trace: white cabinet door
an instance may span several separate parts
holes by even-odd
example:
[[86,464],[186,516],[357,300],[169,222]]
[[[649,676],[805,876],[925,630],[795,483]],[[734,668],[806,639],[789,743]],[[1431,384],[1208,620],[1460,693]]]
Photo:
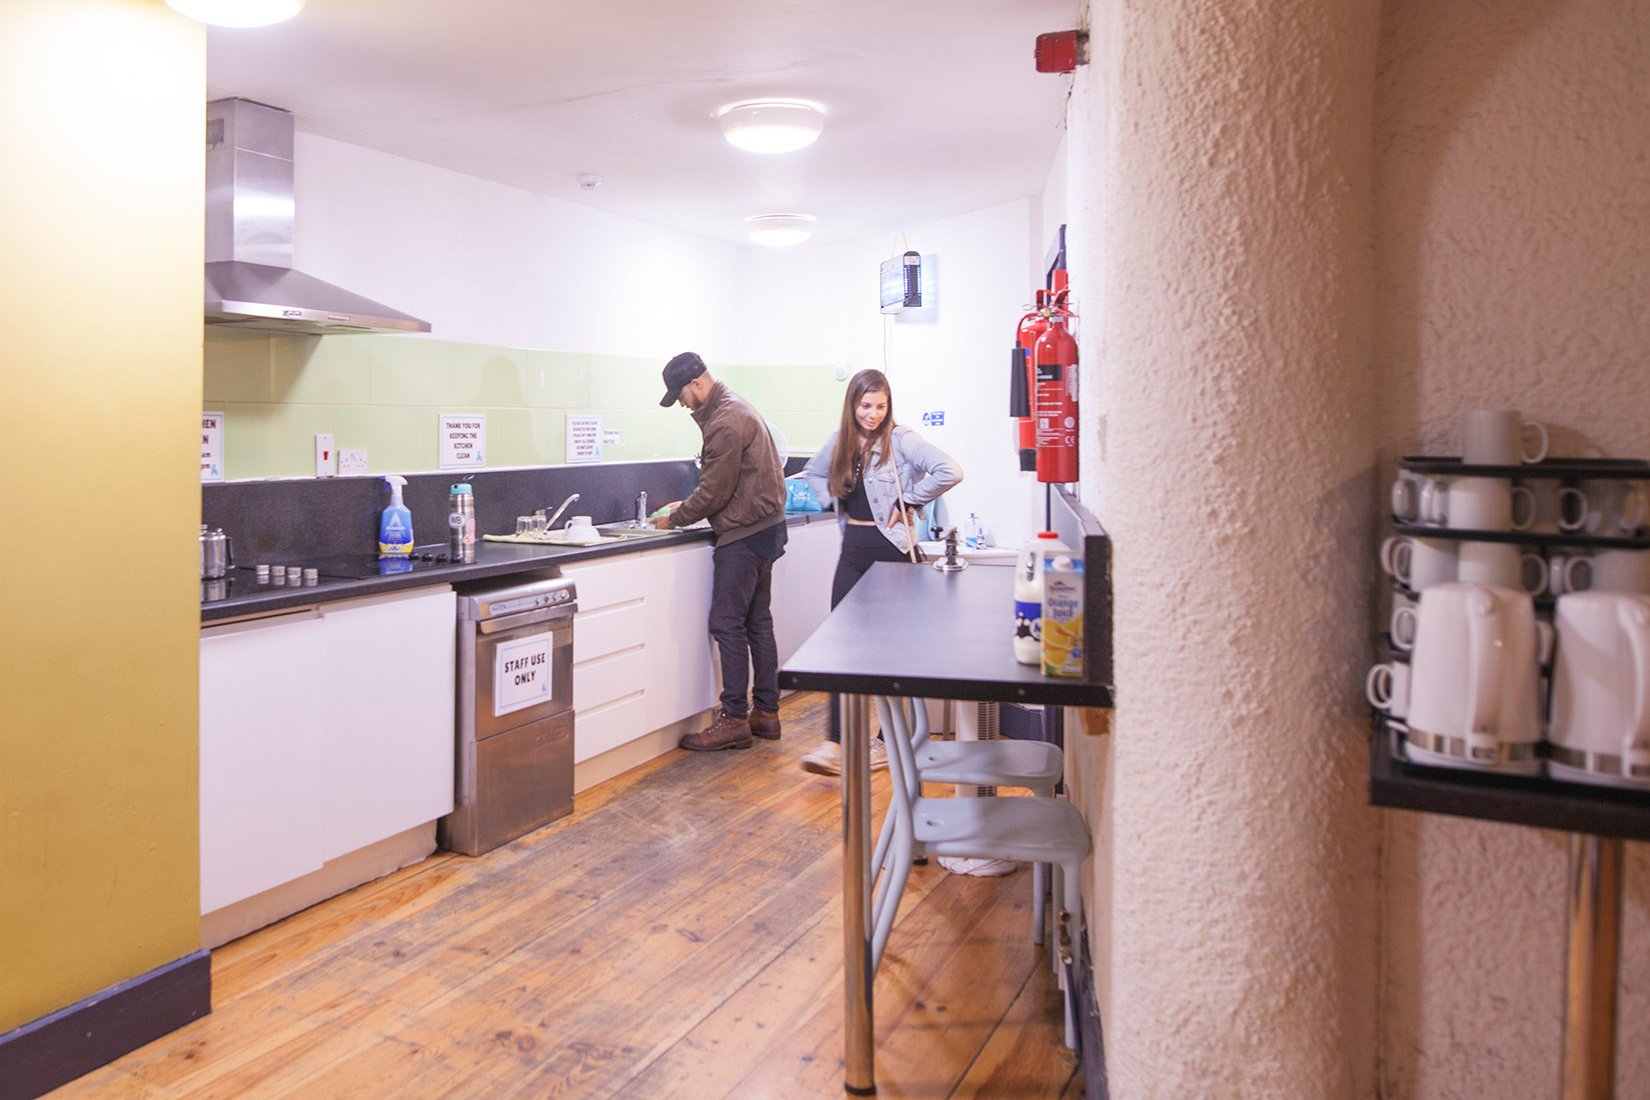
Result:
[[456,597],[450,588],[441,587],[321,606],[325,634],[326,724],[320,764],[325,859],[334,858],[451,813],[454,798]]
[[650,731],[702,712],[715,704],[718,688],[718,660],[708,630],[712,574],[712,548],[706,543],[652,551],[643,556],[647,569],[648,638],[647,642],[646,727]]
[[203,629],[200,644],[200,792],[201,912],[212,912],[320,868],[325,858],[318,777],[322,774],[322,706],[325,663],[323,622],[312,608],[300,613]]
[[647,572],[642,552],[604,560],[566,566],[560,572],[576,584],[579,610],[574,622],[574,760],[579,763],[647,734],[653,727],[649,724],[645,696],[653,690],[646,674],[647,612]]
[[834,520],[827,518],[789,529],[786,552],[775,565],[773,580],[773,607],[781,667],[825,619],[830,611],[831,584],[840,550],[841,536]]

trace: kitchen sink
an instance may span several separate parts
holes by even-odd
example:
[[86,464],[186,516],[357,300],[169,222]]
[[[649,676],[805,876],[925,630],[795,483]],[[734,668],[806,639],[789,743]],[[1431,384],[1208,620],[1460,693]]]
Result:
[[614,537],[624,539],[642,539],[670,535],[674,531],[657,529],[650,525],[638,527],[633,520],[597,525],[598,532],[605,537]]

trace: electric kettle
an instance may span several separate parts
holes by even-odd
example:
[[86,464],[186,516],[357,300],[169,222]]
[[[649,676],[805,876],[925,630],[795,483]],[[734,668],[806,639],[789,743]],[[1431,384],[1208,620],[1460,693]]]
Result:
[[210,528],[203,523],[200,530],[200,576],[202,580],[223,578],[234,565],[232,541],[220,528]]

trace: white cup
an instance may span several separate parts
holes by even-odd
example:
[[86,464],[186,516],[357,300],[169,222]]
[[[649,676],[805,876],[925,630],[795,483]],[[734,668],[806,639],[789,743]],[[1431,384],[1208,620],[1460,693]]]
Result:
[[1366,696],[1372,706],[1395,718],[1403,718],[1408,712],[1410,689],[1410,665],[1401,661],[1388,661],[1373,665],[1366,676]]
[[1441,527],[1447,520],[1447,499],[1448,487],[1445,481],[1401,470],[1390,491],[1390,502],[1394,518],[1401,522]]
[[1650,551],[1612,548],[1596,550],[1590,556],[1590,583],[1584,586],[1592,591],[1650,595]]
[[1556,605],[1555,622],[1558,639],[1552,678],[1552,715],[1548,738],[1551,745],[1550,769],[1554,777],[1574,782],[1641,788],[1650,787],[1650,597],[1622,593],[1586,592],[1563,596]]
[[600,536],[593,525],[592,516],[573,516],[566,522],[565,533],[572,539],[583,541],[593,541]]
[[1414,645],[1418,613],[1416,605],[1404,603],[1394,608],[1389,621],[1389,639],[1394,647],[1403,651],[1411,651]]
[[[1526,529],[1534,533],[1555,534],[1567,529],[1562,526],[1565,504],[1561,498],[1562,486],[1557,479],[1529,479],[1518,483],[1531,494],[1533,516]],[[1579,504],[1572,506],[1572,510],[1579,512],[1580,508]]]
[[1518,410],[1472,410],[1463,414],[1462,427],[1463,435],[1462,458],[1465,465],[1488,465],[1511,466],[1539,462],[1546,458],[1548,450],[1548,434],[1541,423],[1523,421]]
[[1561,511],[1560,526],[1562,530],[1572,532],[1581,531],[1597,537],[1623,537],[1631,535],[1645,522],[1646,504],[1644,489],[1638,481],[1616,479],[1583,480],[1578,486],[1565,486],[1560,492]]
[[1420,591],[1433,585],[1456,580],[1456,547],[1454,541],[1390,535],[1383,543],[1380,558],[1383,569],[1403,585],[1413,591]]
[[1534,595],[1540,595],[1547,586],[1548,564],[1538,553],[1521,551],[1515,544],[1478,541],[1464,541],[1458,546],[1457,579],[1464,582],[1514,589]]
[[1556,597],[1569,593],[1589,589],[1592,585],[1592,563],[1588,555],[1556,553],[1547,557],[1548,573],[1546,588],[1549,593]]
[[1541,685],[1533,604],[1529,595],[1507,589],[1456,582],[1434,586],[1422,593],[1411,666],[1407,755],[1421,764],[1538,775],[1542,764],[1536,751],[1541,738]]
[[1464,477],[1453,479],[1448,489],[1448,518],[1450,527],[1460,530],[1496,531],[1525,530],[1534,522],[1536,510],[1534,496],[1528,488],[1497,478]]

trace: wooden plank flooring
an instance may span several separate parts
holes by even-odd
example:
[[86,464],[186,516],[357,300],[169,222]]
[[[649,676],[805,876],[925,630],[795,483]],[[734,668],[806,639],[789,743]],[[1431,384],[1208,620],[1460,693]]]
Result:
[[[579,795],[574,815],[477,859],[442,853],[219,948],[213,955],[214,1013],[60,1089],[52,1096],[197,1098],[610,1097],[643,1100],[841,1097],[843,1036],[840,798],[837,780],[807,775],[796,764],[824,730],[825,697],[799,693],[782,707],[786,737],[739,752],[670,754]],[[1044,950],[1030,943],[1029,869],[999,879],[950,875],[936,865],[914,868],[875,988],[880,1097],[1067,1098],[1081,1096],[1081,1074],[1062,1042],[1060,998]],[[877,822],[887,799],[885,774],[874,780]]]

